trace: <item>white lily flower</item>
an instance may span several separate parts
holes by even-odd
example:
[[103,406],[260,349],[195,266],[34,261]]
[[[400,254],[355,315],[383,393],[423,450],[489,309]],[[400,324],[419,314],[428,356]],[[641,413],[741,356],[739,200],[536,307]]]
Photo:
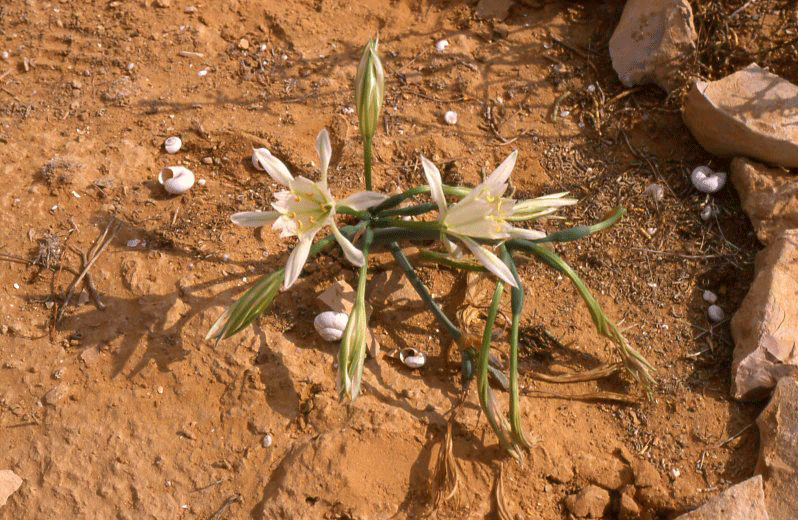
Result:
[[[504,192],[500,184],[505,183],[509,173],[501,179],[505,172],[501,169],[511,158],[513,164],[516,158],[512,155],[486,180],[449,209],[444,196],[440,172],[432,162],[422,156],[422,165],[430,190],[430,195],[439,208],[439,222],[443,228],[443,233],[457,238],[466,246],[483,266],[502,280],[513,287],[518,287],[510,270],[497,256],[475,241],[472,237],[487,239],[505,239],[511,237],[507,230],[510,226],[502,218],[503,213],[510,210],[512,206],[502,200],[492,201],[487,197],[495,197],[494,193]],[[511,163],[508,170],[512,169]]]
[[512,227],[511,221],[529,220],[555,211],[560,207],[577,203],[575,199],[564,198],[567,193],[558,193],[518,202],[504,196],[508,186],[508,181],[517,159],[517,151],[513,151],[485,180],[469,192],[458,202],[448,208],[443,192],[440,172],[434,164],[422,156],[422,164],[430,189],[431,196],[439,208],[439,221],[445,233],[460,239],[484,266],[508,284],[515,286],[515,281],[506,265],[493,254],[473,239],[502,240],[517,238],[532,240],[543,238],[547,235],[541,231]]
[[[318,232],[326,226],[330,226],[335,239],[341,247],[348,261],[357,266],[362,266],[365,260],[363,254],[338,230],[334,220],[337,206],[327,185],[327,173],[331,152],[328,130],[322,129],[316,140],[316,147],[321,161],[321,179],[316,183],[302,176],[294,177],[283,163],[264,148],[253,150],[252,162],[265,170],[275,181],[288,188],[275,194],[276,201],[271,204],[275,211],[252,211],[236,213],[230,217],[234,223],[247,227],[257,227],[272,223],[273,229],[280,231],[281,237],[298,236],[299,242],[290,255],[287,263],[284,284],[285,289],[291,287],[298,277],[307,259],[313,240]],[[350,196],[338,204],[360,211],[378,204],[388,196],[372,192],[363,192]]]

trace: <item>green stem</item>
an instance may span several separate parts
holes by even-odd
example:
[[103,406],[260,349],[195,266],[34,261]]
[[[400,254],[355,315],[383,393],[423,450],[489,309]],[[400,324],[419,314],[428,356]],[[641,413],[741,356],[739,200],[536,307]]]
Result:
[[436,221],[417,221],[386,218],[377,218],[372,223],[376,228],[387,227],[395,227],[404,228],[412,230],[431,231],[436,231],[440,232],[442,226]]
[[489,366],[489,357],[492,334],[499,306],[503,292],[504,283],[500,279],[496,286],[485,323],[485,327],[482,339],[481,348],[477,362],[477,385],[480,404],[485,413],[487,420],[499,439],[501,445],[519,461],[521,456],[515,444],[507,435],[508,426],[505,418],[496,411],[496,403],[490,389],[488,376]]
[[[367,276],[369,250],[373,236],[371,228],[367,226],[362,242],[362,250],[365,260],[364,264],[359,268],[359,276],[356,292],[355,305],[359,308],[353,309],[352,314],[357,312],[362,316],[366,316],[365,305],[365,295]],[[348,361],[348,372],[351,376],[352,385],[351,394],[353,399],[358,395],[361,384],[363,368],[366,354],[366,340],[364,335],[363,340],[356,343],[355,349]]]
[[372,191],[372,139],[364,135],[363,138],[364,163],[365,183],[365,187],[366,191]]
[[[394,207],[407,199],[419,195],[429,193],[430,189],[428,185],[420,185],[403,192],[390,197],[378,205],[370,209],[373,215],[390,208]],[[470,192],[470,188],[455,186],[443,185],[444,194],[458,198],[462,198]]]
[[429,292],[417,275],[404,253],[396,242],[392,242],[389,246],[390,250],[396,261],[422,300],[429,308],[440,324],[456,342],[460,342],[462,338],[462,334],[443,312],[439,305],[434,300]]
[[413,216],[423,214],[437,209],[437,205],[433,203],[426,203],[402,208],[387,209],[375,215],[381,218],[399,216]]
[[501,260],[508,266],[518,287],[511,288],[511,310],[512,316],[510,336],[510,366],[509,395],[511,433],[516,443],[526,448],[530,448],[531,444],[525,437],[520,421],[520,412],[518,378],[518,345],[520,322],[520,318],[524,303],[524,294],[523,287],[514,262],[505,245],[501,245],[499,253]]

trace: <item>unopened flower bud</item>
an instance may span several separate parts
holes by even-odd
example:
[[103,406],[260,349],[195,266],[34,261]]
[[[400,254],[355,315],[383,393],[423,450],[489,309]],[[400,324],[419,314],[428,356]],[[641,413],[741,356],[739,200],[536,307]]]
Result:
[[384,71],[377,51],[378,47],[378,38],[369,41],[364,50],[357,71],[355,90],[355,102],[361,133],[364,139],[370,141],[374,135],[382,106],[384,97]]

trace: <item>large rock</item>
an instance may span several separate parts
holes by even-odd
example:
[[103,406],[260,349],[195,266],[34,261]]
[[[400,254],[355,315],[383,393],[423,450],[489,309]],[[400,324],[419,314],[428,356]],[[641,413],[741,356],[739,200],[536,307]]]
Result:
[[731,329],[735,345],[732,367],[732,390],[735,398],[747,400],[763,398],[774,387],[780,378],[798,373],[798,278],[798,229],[783,231],[768,247],[758,253],[755,262],[755,278],[739,309],[731,319]]
[[680,73],[687,58],[694,52],[697,35],[694,27],[692,11],[688,0],[627,0],[620,20],[609,42],[609,49],[613,66],[621,82],[628,87],[653,82],[669,92],[681,86]]
[[789,516],[779,517],[769,517],[764,498],[762,476],[758,475],[731,487],[718,496],[713,498],[697,509],[676,518],[676,520],[769,520],[769,518],[789,518]]
[[753,63],[746,68],[717,81],[709,82],[698,81],[693,84],[685,100],[682,111],[684,122],[701,146],[710,152],[721,157],[746,156],[773,164],[789,167],[798,167],[798,87]]
[[764,245],[768,245],[776,235],[787,229],[798,229],[798,176],[790,173],[782,168],[773,168],[742,158],[735,158],[731,164],[732,181],[740,197],[743,209],[750,219],[759,239]]
[[770,402],[757,419],[760,436],[760,447],[759,456],[755,472],[763,474],[765,486],[766,505],[771,519],[785,519],[798,517],[798,381],[792,378],[783,378],[778,384]]

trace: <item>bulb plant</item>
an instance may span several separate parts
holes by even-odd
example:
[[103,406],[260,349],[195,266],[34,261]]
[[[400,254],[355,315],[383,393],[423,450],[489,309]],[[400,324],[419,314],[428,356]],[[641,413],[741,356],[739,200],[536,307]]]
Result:
[[[339,344],[337,386],[340,398],[354,399],[359,395],[366,352],[366,286],[369,254],[374,248],[387,247],[417,293],[460,350],[464,386],[476,377],[480,405],[502,446],[517,459],[529,445],[521,426],[518,383],[518,347],[520,319],[524,303],[524,288],[514,260],[521,255],[534,257],[570,280],[588,308],[598,333],[612,341],[626,371],[651,395],[653,367],[629,345],[615,325],[609,320],[575,271],[546,244],[571,241],[596,233],[614,224],[625,211],[618,207],[609,218],[594,225],[565,229],[549,234],[516,226],[520,222],[535,220],[577,202],[566,193],[558,193],[517,201],[505,194],[518,156],[515,150],[476,188],[444,185],[438,168],[424,156],[420,157],[426,183],[390,196],[372,191],[372,145],[384,97],[384,71],[378,53],[378,40],[367,43],[357,70],[355,90],[356,109],[364,147],[364,190],[336,202],[326,183],[331,151],[328,130],[322,129],[315,142],[320,161],[320,179],[314,182],[302,176],[295,177],[281,161],[264,148],[253,150],[253,163],[286,189],[275,194],[272,210],[235,213],[230,219],[240,226],[255,227],[269,224],[284,237],[296,236],[299,240],[287,259],[286,266],[261,278],[212,325],[205,338],[219,341],[232,336],[253,322],[281,291],[293,286],[308,259],[337,242],[348,262],[359,269],[354,305]],[[483,270],[495,275],[496,285],[480,339],[461,324],[455,324],[431,296],[402,249],[404,244],[440,242],[442,252],[431,252],[426,256],[457,270]],[[495,321],[506,285],[510,288],[511,324],[509,338],[509,413],[500,412],[488,381],[489,373],[497,371],[488,362]],[[338,227],[335,219],[337,214],[349,215],[355,223]],[[317,240],[318,234],[328,226],[331,234]]]

